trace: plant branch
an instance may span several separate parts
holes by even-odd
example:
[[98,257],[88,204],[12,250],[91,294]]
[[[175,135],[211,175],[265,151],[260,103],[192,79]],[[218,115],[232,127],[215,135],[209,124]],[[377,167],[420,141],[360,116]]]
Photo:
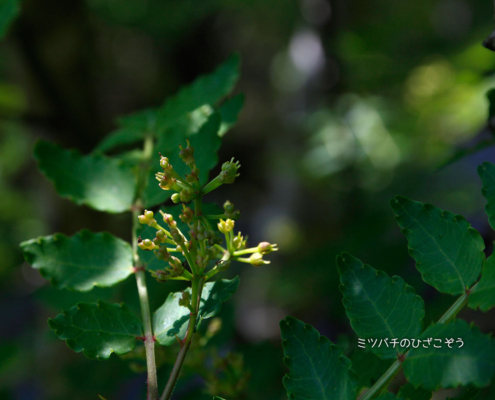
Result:
[[[389,384],[402,369],[402,362],[397,359],[391,366],[361,398],[360,400],[370,400],[377,396],[382,390],[386,388]],[[451,307],[444,313],[437,323],[447,323],[454,319],[459,312],[464,308],[468,301],[469,294],[475,290],[477,283],[476,283],[455,301]],[[406,359],[409,350],[402,356]]]
[[148,169],[153,147],[153,138],[148,135],[145,139],[143,152],[144,158],[147,162],[138,175],[138,191],[137,198],[132,213],[132,245],[136,280],[145,335],[145,340],[144,340],[146,356],[148,380],[148,387],[147,400],[158,400],[158,388],[155,355],[155,340],[153,336],[149,303],[145,272],[141,267],[138,253],[137,236],[136,230],[139,226],[138,216],[142,205],[142,193],[146,184]]
[[165,390],[159,400],[169,400],[172,394],[186,356],[191,343],[195,328],[200,304],[200,299],[203,285],[202,284],[202,278],[195,277],[192,283],[192,292],[191,297],[192,303],[192,307],[195,311],[194,313],[190,313],[189,323],[186,336],[181,343],[181,348],[168,381]]

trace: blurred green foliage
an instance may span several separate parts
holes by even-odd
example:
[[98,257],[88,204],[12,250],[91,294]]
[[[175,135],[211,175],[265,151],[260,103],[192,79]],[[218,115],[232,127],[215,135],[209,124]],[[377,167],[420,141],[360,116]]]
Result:
[[[209,375],[186,371],[176,392],[178,399],[211,399],[211,394],[228,398],[229,379],[250,376],[250,381],[235,398],[269,400],[286,398],[281,379],[285,371],[277,322],[289,313],[311,324],[323,335],[349,343],[346,355],[357,358],[355,337],[346,318],[339,290],[335,256],[345,249],[375,267],[403,277],[426,301],[425,326],[438,317],[452,303],[452,296],[435,293],[422,282],[387,204],[398,193],[465,216],[481,233],[490,250],[494,236],[485,219],[476,166],[495,159],[490,146],[439,170],[435,169],[457,151],[493,138],[487,127],[488,104],[484,93],[494,85],[495,56],[479,44],[492,30],[491,5],[460,0],[424,0],[409,2],[356,0],[244,1],[77,0],[68,2],[23,0],[17,15],[17,2],[10,0],[0,4],[0,32],[6,34],[0,43],[0,308],[0,399],[88,399],[99,393],[107,399],[139,399],[145,376],[136,372],[143,358],[138,349],[124,364],[113,355],[106,363],[88,360],[66,348],[49,329],[46,320],[79,301],[110,300],[125,301],[135,313],[139,308],[133,281],[113,289],[96,289],[90,293],[58,292],[23,262],[18,242],[56,231],[71,235],[84,226],[128,239],[128,215],[108,216],[58,198],[36,169],[31,154],[35,139],[42,137],[88,152],[107,134],[116,129],[115,118],[140,109],[159,106],[164,98],[201,73],[210,71],[235,50],[241,53],[243,64],[239,90],[246,93],[245,107],[234,130],[226,136],[218,158],[235,156],[243,165],[237,186],[218,192],[218,201],[227,197],[243,211],[241,230],[249,232],[251,244],[262,238],[279,244],[281,249],[271,265],[257,270],[233,270],[231,278],[239,273],[243,284],[221,313],[222,330],[208,340],[203,352],[190,360],[207,367]],[[170,292],[183,288],[177,283],[160,284],[150,281],[151,306],[157,308]],[[460,317],[476,321],[484,333],[495,330],[492,311],[485,316],[467,309]],[[217,358],[231,352],[244,355],[242,369],[238,356],[231,356],[229,366],[220,368]],[[358,370],[361,388],[370,385],[379,376]],[[164,353],[159,374],[166,377],[174,355]],[[494,387],[483,390],[479,399],[492,399]],[[367,354],[378,372],[382,362]]]

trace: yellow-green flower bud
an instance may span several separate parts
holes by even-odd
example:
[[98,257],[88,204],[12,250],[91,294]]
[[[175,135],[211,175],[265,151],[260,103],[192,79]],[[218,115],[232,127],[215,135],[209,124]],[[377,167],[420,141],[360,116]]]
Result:
[[258,246],[258,252],[263,255],[271,253],[273,251],[278,251],[278,245],[276,244],[271,244],[267,242],[260,242]]
[[154,215],[152,211],[145,210],[143,214],[138,216],[138,221],[142,224],[147,224],[150,226],[157,222],[153,219]]
[[159,248],[159,246],[158,246],[149,239],[139,240],[138,238],[138,245],[140,249],[148,251],[153,250],[155,250]]
[[158,245],[159,244],[165,243],[167,238],[165,232],[165,231],[160,229],[156,232],[156,236],[153,242]]
[[253,266],[257,267],[261,266],[265,264],[269,264],[271,262],[269,261],[263,260],[262,255],[263,254],[258,253],[254,253],[249,257],[249,261]]
[[176,228],[177,224],[172,215],[167,213],[165,213],[160,210],[161,215],[162,213],[163,220],[165,223],[169,225],[169,227],[174,228]]
[[160,166],[165,170],[170,168],[171,166],[167,157],[161,156],[160,161]]
[[225,234],[233,230],[235,222],[234,220],[228,219],[225,221],[221,219],[217,226],[218,226],[219,231]]
[[179,193],[175,193],[171,196],[172,202],[176,204],[180,202],[180,197]]
[[244,237],[240,235],[242,234],[239,231],[237,235],[233,239],[233,246],[235,250],[241,250],[245,248],[246,248],[247,240],[244,240]]

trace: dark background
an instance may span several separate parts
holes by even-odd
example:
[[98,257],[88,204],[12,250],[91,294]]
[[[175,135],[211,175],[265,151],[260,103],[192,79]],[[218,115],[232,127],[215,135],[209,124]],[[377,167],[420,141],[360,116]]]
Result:
[[[135,364],[113,355],[109,361],[93,361],[73,352],[49,330],[46,320],[79,301],[99,298],[126,301],[137,310],[135,283],[130,279],[119,289],[95,290],[87,294],[56,291],[23,261],[18,242],[57,231],[70,235],[84,227],[96,231],[107,230],[124,239],[130,240],[130,215],[106,215],[59,198],[51,185],[36,169],[31,146],[41,136],[87,153],[114,127],[115,118],[143,108],[160,105],[166,97],[201,74],[210,72],[235,51],[242,57],[241,79],[236,92],[246,93],[246,103],[236,127],[225,137],[220,153],[221,162],[234,157],[242,162],[241,175],[234,185],[220,188],[211,198],[221,203],[227,198],[243,211],[238,225],[254,245],[263,239],[280,245],[280,252],[269,256],[273,263],[258,269],[246,264],[234,266],[226,276],[241,275],[241,287],[221,313],[223,328],[209,347],[223,357],[229,350],[244,356],[243,370],[250,371],[249,388],[229,397],[268,400],[286,398],[281,379],[284,373],[278,321],[289,314],[311,324],[350,353],[356,341],[342,306],[335,256],[346,250],[374,267],[403,277],[426,301],[425,325],[438,318],[455,299],[438,293],[421,281],[387,201],[397,193],[464,215],[484,237],[490,254],[494,236],[488,225],[476,166],[485,160],[495,162],[494,149],[487,148],[440,169],[457,148],[468,148],[491,137],[486,125],[488,104],[484,93],[495,84],[495,54],[480,45],[493,28],[491,2],[470,2],[463,0],[370,1],[320,0],[196,0],[165,1],[153,0],[25,0],[0,49],[0,399],[96,399],[98,392],[110,400],[143,399],[145,374],[133,372]],[[204,377],[186,372],[177,391],[177,399],[212,399],[204,392]],[[461,317],[477,323],[485,333],[495,330],[495,314],[463,310]],[[158,307],[174,285],[149,282],[152,308]],[[172,358],[165,357],[162,385]],[[219,374],[226,384],[237,379]],[[435,398],[445,399],[445,390]]]

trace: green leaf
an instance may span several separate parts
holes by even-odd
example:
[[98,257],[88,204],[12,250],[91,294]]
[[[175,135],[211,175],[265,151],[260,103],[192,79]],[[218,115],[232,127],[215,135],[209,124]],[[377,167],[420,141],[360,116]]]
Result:
[[131,167],[119,161],[98,154],[83,156],[76,150],[66,150],[53,143],[45,141],[39,141],[35,147],[34,152],[39,168],[43,173],[54,185],[60,196],[68,198],[78,204],[85,204],[97,210],[115,213],[131,210],[136,190],[136,179]]
[[245,98],[244,99],[244,94],[241,93],[227,100],[220,106],[219,111],[221,116],[222,122],[219,133],[219,136],[223,137],[233,126],[237,123],[238,115],[243,107]]
[[280,322],[283,349],[284,353],[284,362],[291,371],[283,377],[283,382],[290,400],[355,400],[356,396],[355,390],[356,384],[356,378],[351,369],[351,361],[343,355],[339,347],[330,342],[328,338],[321,336],[313,327],[289,316]]
[[120,305],[99,301],[95,303],[79,303],[68,311],[58,315],[56,318],[48,320],[50,327],[60,339],[66,340],[68,347],[77,352],[82,351],[87,358],[108,359],[113,351],[120,356],[134,350],[137,337],[143,336],[143,329],[140,321],[124,304]]
[[443,293],[454,294],[461,294],[477,280],[480,274],[485,258],[483,251],[485,247],[481,235],[461,216],[437,208],[430,204],[425,204],[411,200],[401,196],[397,196],[390,201],[397,221],[408,241],[409,253],[416,261],[416,267],[420,272],[424,281]]
[[107,136],[102,140],[94,150],[94,152],[106,152],[122,146],[126,146],[134,144],[143,140],[146,133],[155,133],[156,129],[157,117],[156,118],[157,110],[155,109],[145,109],[120,118],[117,121],[118,129]]
[[[156,151],[167,157],[177,173],[183,177],[191,172],[189,167],[179,158],[179,145],[186,146],[186,139],[190,139],[190,143],[195,149],[194,155],[199,172],[200,183],[206,183],[209,172],[218,162],[217,152],[221,144],[221,138],[217,135],[220,128],[221,119],[219,113],[213,113],[207,118],[206,122],[199,117],[188,121],[189,123],[179,124],[159,135],[156,145]],[[144,193],[144,199],[145,207],[150,207],[162,203],[172,195],[174,191],[167,191],[163,190],[158,186],[158,182],[155,178],[156,173],[162,171],[159,164],[160,160],[159,157],[154,157],[148,180],[148,184]]]
[[415,388],[412,384],[408,383],[401,387],[397,395],[405,400],[430,400],[432,396],[432,392],[425,389],[421,387]]
[[164,124],[164,128],[173,125],[184,115],[193,111],[206,104],[214,106],[232,91],[239,77],[240,60],[238,55],[234,54],[223,64],[210,74],[201,76],[189,85],[183,88],[174,96],[168,99],[158,111],[159,124]]
[[[147,270],[151,270],[155,271],[167,267],[169,264],[156,258],[153,251],[147,251],[138,249],[138,253],[141,261]],[[177,223],[178,229],[188,238],[190,229],[187,224],[183,223],[179,216],[182,212],[182,205],[178,204],[170,207],[161,207],[161,210],[172,215]],[[139,226],[135,234],[143,239],[153,239],[156,235],[156,229],[153,228],[147,225],[139,225]],[[207,203],[202,205],[202,210],[203,214],[208,215],[208,214],[215,215],[221,214],[225,211],[217,205],[212,203]],[[158,211],[155,214],[155,218],[161,226],[166,227],[166,224],[162,223],[161,217]],[[177,252],[172,254],[183,262],[185,258],[182,254]],[[214,231],[218,232],[218,228],[216,224],[211,224]]]
[[6,34],[12,22],[17,16],[20,12],[19,0],[4,0],[0,2],[0,38],[3,38]]
[[103,153],[118,147],[120,146],[131,145],[138,142],[142,141],[144,138],[144,132],[135,131],[130,129],[118,129],[107,136],[98,144],[93,151],[95,153],[99,152]]
[[466,391],[459,396],[454,398],[449,397],[445,400],[473,400],[477,398],[480,392],[480,389],[471,387],[467,389],[466,390]]
[[[375,347],[366,341],[366,346],[382,359],[389,359],[396,358],[398,353],[404,353],[406,349],[393,348],[380,343],[384,339],[390,339],[395,338],[399,339],[417,337],[421,331],[424,314],[424,303],[421,297],[416,294],[413,288],[405,283],[403,279],[397,276],[390,278],[385,272],[376,270],[368,265],[364,265],[360,260],[347,253],[337,256],[337,263],[341,279],[340,289],[344,296],[343,302],[348,317],[354,330],[360,338],[377,340]],[[404,310],[409,310],[405,314]]]
[[481,278],[475,288],[469,296],[469,306],[475,309],[478,307],[485,312],[495,306],[495,255],[492,254],[487,260],[483,267]]
[[[179,300],[182,296],[182,292],[170,293],[165,302],[155,313],[153,317],[153,322],[155,337],[160,344],[167,346],[172,344],[176,341],[175,336],[177,335],[181,340],[185,337],[188,326],[190,312],[188,308],[179,305]],[[231,280],[221,280],[214,282],[209,282],[204,285],[203,292],[201,298],[201,304],[198,313],[198,327],[202,320],[214,317],[220,312],[223,302],[227,301],[237,289],[239,284],[239,276]],[[191,293],[191,287],[185,290]]]
[[128,243],[105,232],[95,234],[87,230],[83,230],[70,237],[60,234],[56,234],[26,241],[20,244],[26,260],[34,269],[39,269],[42,276],[50,281],[52,285],[59,289],[65,288],[80,291],[90,291],[94,286],[109,287],[127,278],[133,271],[132,249]]
[[[438,323],[429,327],[419,338],[424,341],[420,347],[412,349],[408,354],[403,364],[405,377],[415,386],[420,385],[427,389],[435,390],[441,387],[448,388],[471,384],[477,387],[483,387],[489,384],[495,372],[495,345],[493,339],[481,333],[477,327],[471,327],[463,320],[458,320],[447,324]],[[451,338],[455,340],[450,349],[445,341]],[[431,344],[427,345],[424,340],[432,337]],[[464,344],[459,349],[460,343],[456,343],[460,338]],[[435,349],[435,345],[441,347]]]
[[478,173],[482,180],[483,184],[482,194],[487,200],[487,205],[485,206],[485,210],[489,218],[489,223],[493,230],[495,227],[495,165],[488,162],[484,162],[483,164],[478,167]]

